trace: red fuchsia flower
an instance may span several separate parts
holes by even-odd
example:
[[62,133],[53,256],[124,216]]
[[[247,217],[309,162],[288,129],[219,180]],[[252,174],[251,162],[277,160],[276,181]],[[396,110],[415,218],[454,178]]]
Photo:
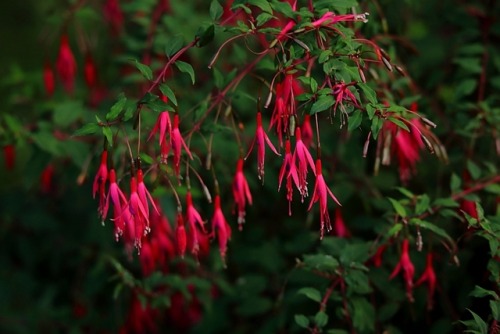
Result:
[[471,200],[463,199],[460,204],[460,211],[463,213],[465,213],[470,216],[476,220],[480,219],[479,218],[478,212],[477,209],[476,202]]
[[159,114],[156,122],[148,138],[148,142],[158,131],[160,132],[159,139],[159,144],[162,148],[165,143],[166,145],[166,138],[168,133],[170,139],[171,138],[172,128],[169,112],[168,111],[164,111]]
[[52,96],[55,90],[55,77],[53,69],[50,63],[47,61],[44,66],[43,71],[43,80],[45,91],[48,97]]
[[383,264],[382,263],[383,259],[382,258],[383,254],[387,247],[387,245],[382,245],[378,247],[375,254],[373,255],[372,260],[374,266],[378,268],[379,267]]
[[118,0],[107,0],[104,5],[103,10],[105,18],[109,23],[112,29],[113,33],[118,34],[122,31],[123,23],[123,16],[121,8]]
[[389,279],[393,279],[402,269],[406,288],[407,292],[407,297],[411,303],[413,300],[413,278],[415,270],[410,258],[409,253],[409,243],[408,239],[404,239],[402,245],[402,251],[399,263],[396,266],[391,274]]
[[257,122],[257,126],[255,136],[245,160],[247,159],[249,155],[252,151],[255,144],[257,144],[257,152],[258,176],[260,180],[263,180],[264,174],[265,150],[265,146],[266,142],[270,148],[276,155],[280,156],[276,149],[265,132],[262,125],[262,116],[260,112],[258,112],[256,118]]
[[321,18],[311,23],[314,28],[317,28],[321,26],[331,26],[339,22],[347,22],[360,21],[365,23],[368,22],[366,17],[369,13],[359,14],[354,14],[338,15],[332,12],[326,12]]
[[74,89],[74,85],[77,69],[77,65],[69,44],[68,36],[65,33],[61,38],[61,42],[58,57],[56,61],[56,66],[57,72],[62,82],[65,89],[67,93],[72,93]]
[[41,174],[40,178],[41,188],[41,192],[47,194],[51,192],[53,188],[53,182],[54,168],[52,164],[48,164],[44,169]]
[[191,233],[190,238],[191,236],[191,253],[196,256],[198,254],[200,246],[200,236],[205,232],[204,223],[199,213],[196,209],[193,204],[191,192],[188,190],[186,197],[186,221],[189,227]]
[[149,305],[143,305],[137,295],[137,292],[134,291],[131,302],[130,308],[125,322],[120,329],[120,334],[152,333],[158,333],[158,328],[156,323],[158,316],[158,312]]
[[[175,243],[174,231],[172,229],[165,215],[160,212],[160,215],[153,210],[150,214],[150,219],[151,233],[145,238],[143,242],[151,244],[152,254],[156,266],[164,272],[168,272],[168,266],[169,260],[174,258],[177,254]],[[157,207],[159,207],[158,201],[156,203]]]
[[320,159],[316,159],[316,180],[312,198],[309,206],[308,210],[311,210],[313,204],[319,201],[320,213],[320,220],[321,224],[320,233],[320,239],[322,239],[324,235],[325,226],[326,224],[327,231],[331,231],[332,227],[331,227],[328,209],[327,201],[329,195],[340,207],[341,204],[327,186],[322,173],[322,164]]
[[146,216],[149,217],[149,208],[148,199],[151,204],[154,210],[159,214],[159,212],[150,193],[146,187],[144,183],[144,178],[143,173],[141,169],[140,168],[137,172],[137,179],[138,183],[137,188],[138,194],[141,201],[146,212]]
[[135,231],[135,246],[140,249],[142,237],[146,235],[149,231],[149,216],[141,200],[137,191],[137,181],[135,177],[136,176],[132,176],[130,182],[130,194],[128,208],[130,213],[132,217],[132,221],[129,223],[134,225]]
[[139,260],[142,272],[144,277],[148,277],[149,276],[155,271],[156,265],[156,260],[155,255],[153,251],[152,243],[145,240],[142,244],[141,250],[139,254]]
[[430,311],[433,307],[433,298],[436,288],[437,281],[435,272],[433,266],[433,254],[428,252],[426,260],[426,266],[424,272],[418,280],[416,281],[415,286],[418,286],[427,281],[428,287],[428,294],[427,307]]
[[105,205],[106,198],[105,189],[105,184],[108,178],[107,160],[108,154],[107,150],[104,150],[101,155],[101,159],[100,166],[96,175],[93,182],[93,198],[95,198],[97,192],[99,192],[99,211],[102,215]]
[[245,209],[247,202],[252,206],[252,198],[247,180],[243,172],[243,159],[240,158],[237,163],[236,173],[234,178],[232,187],[234,200],[238,213],[238,219],[239,229],[242,230],[242,225],[245,221],[245,217],[246,213]]
[[314,174],[316,174],[315,169],[315,165],[312,157],[306,146],[302,140],[301,131],[300,127],[297,127],[295,132],[296,142],[295,149],[293,155],[293,164],[297,166],[298,183],[298,189],[302,197],[308,197],[307,180],[308,166],[310,167]]
[[106,202],[103,210],[102,211],[102,220],[105,220],[109,211],[110,201],[112,202],[114,211],[113,218],[115,229],[115,237],[117,241],[122,234],[125,228],[125,223],[130,224],[130,222],[125,218],[129,217],[123,213],[127,210],[125,210],[127,206],[127,200],[125,196],[119,187],[117,183],[115,170],[111,169],[109,172],[109,188],[108,193],[106,197]]
[[[287,34],[291,31],[296,24],[294,20],[290,19],[284,26],[276,38],[275,42],[271,43],[270,47],[271,46],[272,47],[278,42],[282,42],[287,38]],[[297,1],[294,1],[292,5],[292,10],[295,11],[296,9]]]
[[292,153],[291,152],[291,146],[290,141],[288,138],[285,143],[285,155],[284,159],[279,175],[279,183],[278,192],[280,190],[284,176],[286,175],[287,200],[289,201],[289,214],[291,217],[291,203],[293,199],[293,189],[292,180],[297,188],[299,190],[299,181],[297,172]]
[[84,77],[87,87],[91,89],[95,87],[97,83],[97,71],[96,66],[92,57],[90,53],[88,53],[85,58],[84,71]]
[[336,208],[335,213],[335,219],[334,226],[333,230],[335,235],[341,238],[348,238],[352,235],[348,229],[345,224],[344,220],[342,216],[340,208]]
[[7,170],[11,170],[14,168],[15,162],[15,146],[12,144],[8,144],[3,146],[3,151],[5,167]]
[[332,91],[335,97],[334,111],[336,112],[338,106],[340,103],[342,110],[343,108],[343,101],[347,101],[351,103],[355,106],[359,108],[361,108],[361,107],[358,102],[356,97],[354,95],[349,89],[349,87],[355,85],[356,83],[357,82],[352,82],[348,84],[346,84],[342,82],[343,83],[338,83],[333,86]]
[[188,147],[183,139],[178,127],[179,125],[179,115],[176,113],[174,117],[173,127],[171,135],[171,143],[174,156],[174,163],[176,175],[179,177],[180,171],[181,149],[183,146],[191,161],[193,158]]
[[177,213],[177,217],[176,238],[178,251],[181,258],[184,258],[187,246],[187,239],[186,230],[184,224],[184,218],[183,218],[181,213]]
[[310,120],[310,114],[305,114],[303,122],[301,128],[302,135],[302,139],[306,147],[310,148],[312,147],[313,139],[313,131]]
[[225,260],[227,251],[227,243],[229,239],[230,241],[231,235],[231,229],[224,216],[220,206],[220,196],[216,195],[214,202],[214,212],[212,220],[212,238],[217,234],[219,245],[219,249],[221,257],[225,264]]

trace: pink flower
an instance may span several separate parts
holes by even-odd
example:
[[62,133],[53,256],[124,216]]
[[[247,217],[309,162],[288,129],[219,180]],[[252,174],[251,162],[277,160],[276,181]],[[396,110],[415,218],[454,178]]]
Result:
[[130,189],[129,206],[128,204],[129,211],[132,217],[132,221],[131,224],[134,224],[135,230],[135,244],[138,249],[141,245],[141,238],[149,232],[149,217],[137,191],[137,182],[135,176],[132,176],[130,182]]
[[293,164],[297,166],[298,184],[298,189],[303,198],[308,196],[307,181],[308,166],[310,167],[314,174],[316,174],[315,169],[315,165],[312,157],[306,146],[302,141],[301,130],[298,126],[295,133],[296,141],[295,149],[293,155]]
[[176,237],[178,252],[182,259],[183,258],[185,254],[187,246],[187,241],[186,230],[184,224],[184,218],[183,218],[181,213],[177,213],[177,218]]
[[262,116],[260,112],[258,112],[256,117],[257,123],[256,133],[253,141],[245,159],[246,160],[252,151],[255,143],[257,146],[257,155],[258,171],[258,175],[259,179],[263,180],[264,174],[265,149],[266,142],[270,148],[276,155],[280,155],[275,148],[267,135],[264,130],[262,124]]
[[357,100],[353,93],[349,90],[349,86],[352,86],[356,84],[356,82],[352,82],[348,84],[346,84],[342,82],[343,83],[338,83],[333,86],[332,92],[335,96],[336,98],[334,107],[334,111],[336,111],[339,103],[343,109],[343,102],[345,101],[349,101],[355,106],[359,108],[361,108]]
[[336,208],[335,212],[335,216],[334,231],[335,235],[341,238],[349,238],[351,235],[350,231],[347,228],[344,222],[341,212],[340,208]]
[[189,150],[189,149],[183,139],[178,127],[179,125],[179,115],[176,113],[174,117],[173,127],[171,135],[171,140],[172,148],[174,156],[174,163],[176,175],[179,176],[180,172],[181,149],[183,146],[190,159],[194,159],[193,158]]
[[243,159],[240,158],[237,163],[236,173],[233,182],[233,195],[235,203],[238,213],[238,219],[239,229],[242,230],[242,225],[245,221],[245,209],[247,202],[252,206],[252,198],[247,180],[243,172]]
[[309,148],[312,146],[313,140],[313,131],[310,120],[310,116],[311,115],[307,114],[304,116],[304,120],[301,127],[302,137],[302,139],[305,145]]
[[107,180],[108,176],[107,163],[107,158],[108,154],[107,150],[104,150],[101,155],[101,161],[100,166],[96,175],[93,182],[93,198],[95,198],[97,192],[99,191],[99,212],[103,213],[102,212],[105,206],[105,184]]
[[110,183],[108,193],[106,197],[106,202],[104,208],[102,212],[102,216],[103,222],[106,218],[108,213],[110,203],[110,199],[113,205],[114,211],[113,219],[115,227],[115,238],[118,239],[123,233],[125,226],[125,217],[124,212],[127,205],[127,200],[125,196],[117,184],[116,179],[116,174],[114,169],[109,170],[109,181]]
[[299,181],[296,168],[291,150],[291,144],[288,138],[285,143],[285,155],[284,159],[279,175],[279,185],[278,190],[279,192],[282,184],[283,178],[286,175],[287,200],[289,201],[289,214],[291,217],[291,204],[293,197],[293,192],[292,179],[296,186],[299,190]]
[[145,208],[146,216],[149,217],[149,208],[148,199],[155,211],[159,214],[159,212],[150,193],[146,187],[143,178],[144,178],[143,173],[141,169],[140,168],[137,172],[137,180],[138,182],[137,189],[139,197],[142,203],[144,208]]
[[219,249],[222,260],[225,264],[225,259],[227,251],[227,243],[229,239],[230,241],[231,235],[231,229],[224,216],[220,206],[220,196],[216,194],[214,201],[214,212],[212,220],[212,236],[215,236],[216,232],[219,244]]
[[3,146],[3,152],[5,164],[5,166],[7,170],[11,170],[14,168],[15,162],[15,146],[12,144],[8,144]]
[[55,77],[53,69],[49,62],[46,62],[43,69],[43,78],[44,86],[46,93],[48,97],[52,96],[55,90]]
[[171,136],[172,129],[170,117],[168,111],[164,111],[159,114],[156,122],[148,138],[148,142],[158,131],[159,129],[160,133],[159,138],[159,144],[161,148],[165,144],[166,138],[167,133],[171,139]]
[[188,190],[186,197],[186,220],[190,230],[191,234],[191,252],[193,255],[197,255],[199,250],[199,240],[200,230],[205,233],[204,222],[199,213],[196,209],[193,204],[191,192]]
[[308,210],[311,210],[313,204],[319,201],[321,229],[320,230],[320,239],[322,239],[324,234],[325,224],[328,232],[332,229],[329,216],[328,209],[327,200],[329,195],[340,207],[340,203],[327,186],[322,173],[322,164],[320,159],[316,159],[316,181],[314,189],[313,194]]
[[372,260],[374,266],[378,268],[379,267],[382,265],[382,256],[387,247],[387,245],[382,245],[378,247],[375,254],[373,255]]
[[97,82],[97,70],[93,59],[89,52],[85,57],[84,72],[84,78],[88,88],[93,88],[96,86]]
[[416,281],[415,286],[418,286],[427,281],[428,287],[428,297],[427,306],[430,311],[433,306],[433,298],[436,288],[437,281],[435,272],[433,266],[433,254],[428,252],[426,262],[426,267],[423,273],[420,278]]
[[56,63],[56,69],[65,89],[67,93],[72,93],[74,89],[74,83],[76,75],[77,69],[76,61],[70,48],[68,37],[65,33],[61,38],[61,42],[60,46],[59,53]]
[[121,10],[120,5],[118,0],[107,0],[105,4],[103,9],[104,15],[106,19],[109,23],[112,29],[113,33],[118,34],[121,32],[123,25],[123,15]]
[[41,189],[42,193],[48,194],[49,193],[53,190],[53,183],[54,167],[52,164],[48,164],[44,169],[41,174],[40,179],[41,185]]
[[402,269],[407,292],[407,296],[410,302],[413,302],[413,278],[415,270],[410,258],[409,253],[409,244],[408,239],[404,239],[402,245],[402,251],[399,263],[396,266],[390,276],[390,279],[393,279]]

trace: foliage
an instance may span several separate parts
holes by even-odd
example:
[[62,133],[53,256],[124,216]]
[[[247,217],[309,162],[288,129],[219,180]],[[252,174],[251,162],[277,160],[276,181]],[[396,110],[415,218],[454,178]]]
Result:
[[488,0],[472,5],[450,1],[284,1],[273,0],[195,1],[74,1],[34,6],[29,15],[44,17],[41,39],[45,57],[31,60],[38,67],[10,62],[1,79],[4,112],[0,116],[0,143],[3,147],[1,199],[1,240],[5,250],[1,256],[1,332],[111,332],[136,333],[163,332],[362,333],[385,332],[452,332],[497,333],[499,329],[500,225],[500,176],[498,172],[500,117],[498,90],[500,86],[499,5]]

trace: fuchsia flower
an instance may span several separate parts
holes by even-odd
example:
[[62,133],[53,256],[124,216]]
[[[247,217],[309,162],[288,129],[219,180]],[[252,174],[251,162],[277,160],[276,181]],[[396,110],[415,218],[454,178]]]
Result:
[[193,204],[191,192],[188,190],[186,197],[186,220],[188,224],[191,235],[191,252],[193,255],[197,255],[199,250],[200,234],[205,233],[204,222],[199,213],[196,209]]
[[415,286],[418,286],[427,281],[428,287],[428,296],[427,307],[430,311],[433,307],[433,297],[435,292],[437,281],[435,272],[433,266],[433,254],[428,252],[426,260],[426,267],[423,273],[420,278],[416,281]]
[[93,198],[95,198],[97,192],[99,191],[99,212],[102,212],[105,206],[105,184],[108,178],[107,159],[108,154],[107,150],[104,150],[101,155],[101,159],[100,166],[96,175],[93,182]]
[[348,229],[345,224],[340,208],[336,208],[335,213],[335,221],[333,230],[335,235],[341,238],[348,238],[352,235]]
[[178,127],[179,125],[179,115],[176,113],[174,117],[173,127],[171,135],[171,144],[174,156],[174,163],[176,175],[179,176],[180,172],[181,149],[183,146],[191,161],[193,158],[189,150],[189,149],[183,139]]
[[166,141],[166,137],[168,133],[170,139],[172,136],[172,127],[169,113],[168,111],[164,111],[159,114],[156,122],[148,138],[148,142],[158,131],[159,129],[160,133],[159,138],[159,144],[162,148]]
[[245,221],[245,216],[246,214],[245,209],[247,202],[252,206],[252,198],[247,180],[243,172],[243,159],[240,158],[237,163],[236,173],[234,178],[232,187],[235,204],[237,208],[238,214],[238,219],[239,229],[242,230],[242,225]]
[[399,263],[396,266],[391,274],[389,279],[393,279],[402,269],[406,288],[407,292],[407,296],[410,302],[414,302],[413,295],[413,278],[415,270],[410,258],[409,253],[409,244],[408,239],[404,239],[402,245],[402,251]]
[[299,168],[297,168],[298,182],[298,189],[302,197],[308,197],[307,180],[308,166],[310,167],[314,174],[316,174],[315,169],[315,165],[312,157],[306,146],[302,140],[301,131],[300,127],[297,127],[295,132],[296,142],[295,149],[293,155],[293,164]]
[[340,207],[341,204],[327,186],[322,173],[322,164],[320,159],[316,159],[316,181],[313,193],[313,196],[310,202],[308,210],[311,210],[313,204],[319,201],[320,213],[320,220],[321,224],[320,233],[320,239],[322,239],[324,234],[325,224],[328,232],[332,229],[329,216],[328,209],[327,201],[329,195]]
[[[119,187],[116,181],[116,174],[114,169],[109,170],[109,181],[110,183],[108,193],[106,197],[106,202],[101,216],[103,221],[106,219],[108,212],[111,199],[113,206],[114,211],[113,218],[115,229],[115,235],[116,241],[122,235],[125,228],[126,221],[127,215],[124,214],[127,204],[127,200],[125,196]],[[129,223],[128,219],[126,223]]]
[[320,26],[331,26],[339,22],[345,22],[360,21],[365,23],[368,22],[366,17],[369,13],[359,14],[354,14],[338,15],[332,12],[326,12],[321,18],[311,23],[314,28],[318,28]]
[[45,64],[43,70],[43,80],[45,91],[48,97],[52,96],[55,90],[55,77],[53,69],[49,62],[45,62]]
[[146,187],[143,178],[144,178],[143,173],[141,169],[140,168],[137,172],[137,180],[138,182],[137,189],[139,197],[142,203],[144,208],[145,208],[146,216],[149,217],[149,208],[148,199],[155,211],[159,214],[159,212],[150,193]]
[[109,23],[112,29],[113,33],[118,34],[121,32],[123,25],[123,15],[121,10],[120,5],[118,0],[106,0],[103,9],[104,15],[106,19]]
[[177,217],[176,238],[178,251],[181,258],[184,258],[187,246],[187,241],[186,230],[184,224],[184,218],[183,218],[181,213],[177,213]]
[[149,216],[141,200],[137,191],[137,184],[136,177],[132,175],[130,182],[130,194],[128,208],[130,213],[132,217],[132,221],[130,223],[134,225],[135,231],[135,244],[138,249],[141,245],[141,238],[149,232]]
[[279,175],[279,185],[278,190],[279,192],[286,172],[286,177],[287,199],[289,202],[289,214],[291,217],[291,204],[293,197],[293,192],[292,179],[296,186],[299,190],[299,181],[297,172],[292,153],[291,152],[291,146],[290,141],[288,138],[285,143],[285,155],[284,159]]
[[4,163],[7,170],[11,170],[14,168],[15,162],[15,146],[12,144],[8,144],[3,146]]
[[332,93],[336,96],[335,97],[334,111],[336,111],[339,103],[343,108],[343,101],[349,101],[355,106],[359,108],[361,108],[361,107],[358,102],[356,97],[354,95],[349,89],[349,87],[355,85],[356,83],[357,82],[352,82],[348,84],[342,82],[334,85],[332,89]]
[[84,72],[84,78],[88,88],[93,88],[96,86],[97,82],[97,70],[93,59],[89,52],[85,57]]
[[219,244],[219,250],[222,259],[224,263],[227,251],[227,243],[229,239],[230,241],[231,235],[231,229],[224,216],[220,206],[220,196],[216,194],[214,201],[214,212],[212,220],[212,237],[214,237],[216,232]]
[[382,265],[382,256],[385,251],[387,247],[385,244],[378,247],[375,254],[373,256],[371,260],[372,260],[374,266],[378,268],[379,267]]
[[262,116],[260,112],[258,112],[256,118],[257,122],[257,126],[255,136],[248,153],[244,160],[246,160],[252,151],[255,143],[257,146],[257,153],[258,175],[259,179],[263,180],[264,174],[265,150],[265,146],[266,142],[270,148],[276,155],[280,156],[280,155],[275,148],[267,135],[264,130],[262,124]]
[[313,139],[313,131],[310,120],[310,114],[305,114],[303,122],[301,128],[302,135],[302,139],[306,147],[310,148],[312,147]]
[[41,174],[40,178],[41,186],[41,192],[47,194],[51,192],[53,188],[53,183],[54,167],[53,165],[49,163],[44,169]]
[[76,75],[77,69],[77,65],[69,44],[68,36],[65,33],[61,38],[61,42],[58,57],[56,61],[56,66],[57,72],[62,82],[65,89],[67,93],[72,93],[74,89],[74,83]]

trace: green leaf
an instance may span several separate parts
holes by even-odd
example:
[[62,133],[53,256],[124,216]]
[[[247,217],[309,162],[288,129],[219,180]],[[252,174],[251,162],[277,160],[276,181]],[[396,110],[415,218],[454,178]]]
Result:
[[339,262],[334,258],[330,255],[320,254],[314,254],[312,255],[304,255],[304,262],[308,267],[322,271],[334,272],[339,266]]
[[358,83],[357,86],[362,90],[364,95],[370,103],[375,104],[379,103],[378,102],[375,91],[366,84],[364,83]]
[[366,110],[370,120],[372,120],[374,116],[377,109],[374,105],[370,103],[371,104],[366,105]]
[[81,136],[93,134],[97,133],[99,131],[100,127],[98,124],[94,123],[90,123],[86,124],[82,127],[74,132],[73,136]]
[[256,23],[257,27],[259,27],[263,25],[269,21],[270,20],[274,18],[274,16],[268,13],[262,12],[264,13],[259,14],[256,19]]
[[315,315],[314,320],[314,321],[319,328],[325,327],[327,325],[329,317],[328,316],[324,311],[320,311]]
[[450,186],[451,192],[454,193],[460,190],[461,184],[461,180],[459,176],[454,173],[453,173],[451,177]]
[[210,5],[209,13],[212,20],[216,21],[222,16],[223,12],[223,8],[217,0],[212,0],[211,4]]
[[459,204],[454,200],[450,198],[439,198],[434,201],[434,206],[453,207],[453,208],[458,207],[459,207]]
[[325,50],[321,52],[318,58],[318,62],[321,64],[327,61],[332,54],[333,56],[333,52],[330,50]]
[[193,85],[195,82],[195,75],[193,67],[188,63],[181,61],[176,61],[175,64],[176,66],[181,72],[189,74],[190,77]]
[[470,95],[472,93],[473,93],[476,88],[478,81],[479,80],[471,79],[464,79],[466,80],[461,80],[460,82],[454,90],[456,99],[457,98],[459,98]]
[[415,211],[416,214],[419,215],[430,209],[430,199],[428,195],[426,194],[424,194],[419,196],[416,204]]
[[172,39],[167,40],[165,50],[166,55],[170,57],[172,56],[176,53],[183,47],[184,43],[184,39],[182,35],[177,35],[171,38]]
[[127,98],[125,97],[124,93],[120,93],[118,97],[118,101],[112,106],[110,110],[106,115],[106,119],[107,121],[111,121],[117,118],[123,110],[127,102]]
[[357,128],[361,125],[363,117],[362,111],[360,110],[356,110],[350,117],[349,115],[348,124],[348,130],[351,131]]
[[403,129],[407,131],[408,132],[410,132],[410,130],[406,124],[402,121],[401,120],[394,117],[388,117],[387,119],[398,126],[398,127]]
[[372,135],[374,139],[377,139],[379,133],[383,125],[383,121],[384,122],[380,117],[373,117],[371,127]]
[[344,9],[354,7],[358,5],[356,0],[336,0],[331,3],[334,8]]
[[134,60],[130,60],[134,63],[135,66],[141,73],[146,79],[151,81],[153,77],[152,71],[149,66],[146,65],[141,63],[135,59],[132,59]]
[[500,300],[490,300],[490,306],[492,313],[493,317],[496,321],[500,321]]
[[305,315],[299,314],[300,315],[295,315],[294,318],[295,322],[301,327],[304,328],[308,328],[309,326],[309,320]]
[[471,160],[467,160],[467,168],[471,176],[474,180],[477,180],[481,175],[481,171],[479,167],[472,161]]
[[410,224],[413,224],[429,230],[442,237],[448,240],[449,241],[453,241],[453,240],[448,234],[445,230],[439,227],[434,224],[415,218],[414,218],[410,220]]
[[102,127],[102,132],[103,134],[106,138],[108,142],[109,146],[113,146],[113,137],[111,128],[107,126],[103,126],[105,127]]
[[178,105],[177,102],[176,97],[174,93],[167,84],[160,84],[159,88],[163,95],[165,95],[168,99],[170,101],[176,106]]
[[495,194],[500,195],[500,184],[490,184],[492,185],[488,185],[485,189],[485,191]]
[[398,223],[391,227],[387,233],[386,238],[387,239],[388,239],[396,235],[402,230],[404,224]]
[[197,34],[196,32],[196,36],[198,39],[198,47],[203,47],[210,43],[213,40],[215,31],[215,26],[212,24],[205,27],[201,27],[199,28]]
[[311,287],[304,287],[297,291],[298,294],[302,294],[314,301],[319,302],[321,301],[321,295],[319,291],[319,290],[316,289]]
[[375,315],[375,311],[373,306],[367,299],[354,297],[350,299],[351,311],[353,324],[356,329],[360,332],[374,332]]
[[495,298],[495,299],[499,299],[498,295],[493,291],[492,290],[488,290],[476,285],[474,289],[469,295],[473,297],[477,297],[480,298],[488,296],[491,296]]
[[415,196],[412,192],[405,188],[401,187],[396,187],[397,190],[405,196],[409,198],[410,199],[414,198]]
[[45,151],[58,157],[61,153],[61,149],[60,142],[54,137],[52,133],[43,131],[32,134],[32,136],[31,136],[35,144],[40,148]]
[[310,112],[311,116],[319,112],[326,110],[335,104],[335,99],[330,95],[323,95],[319,97],[319,98],[312,106]]
[[68,101],[59,104],[55,107],[53,115],[53,119],[55,124],[60,127],[64,127],[68,126],[73,123],[83,115],[85,111],[80,101]]
[[266,0],[249,0],[248,3],[248,4],[253,5],[258,7],[263,11],[268,13],[272,15],[273,11],[268,1]]
[[488,327],[485,321],[478,315],[469,309],[467,309],[472,315],[474,319],[474,324],[475,322],[476,327],[480,332],[482,334],[487,334],[487,327]]
[[407,214],[406,210],[400,202],[394,199],[390,198],[388,198],[397,214],[403,218],[404,218],[408,215]]

